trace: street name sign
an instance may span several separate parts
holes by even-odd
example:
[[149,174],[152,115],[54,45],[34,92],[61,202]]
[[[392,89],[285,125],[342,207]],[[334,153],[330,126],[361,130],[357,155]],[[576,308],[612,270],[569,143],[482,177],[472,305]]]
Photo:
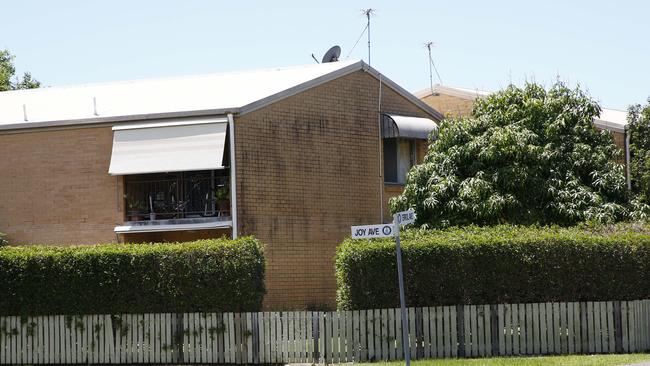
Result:
[[[402,344],[408,344],[409,340],[409,325],[408,316],[406,310],[406,305],[404,291],[403,271],[400,238],[400,226],[415,223],[415,213],[413,209],[393,214],[393,223],[387,224],[352,226],[351,229],[352,239],[365,239],[389,237],[394,237],[396,245],[396,253],[400,302],[401,314],[404,326],[402,326]],[[406,346],[404,349],[405,366],[410,366],[410,352]]]
[[413,209],[409,209],[409,210],[396,213],[396,216],[397,224],[401,225],[405,225],[412,224],[415,222],[415,212]]
[[379,224],[377,225],[372,225],[352,226],[351,229],[352,239],[368,239],[375,238],[394,237],[394,224]]

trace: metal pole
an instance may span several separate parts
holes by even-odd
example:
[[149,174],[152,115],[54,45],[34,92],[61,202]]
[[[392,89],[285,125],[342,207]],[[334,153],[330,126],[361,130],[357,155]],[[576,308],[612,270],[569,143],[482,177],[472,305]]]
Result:
[[395,213],[393,222],[395,233],[396,251],[398,275],[400,302],[402,322],[402,342],[406,366],[410,366],[410,348],[408,336],[409,332],[408,326],[409,328],[408,316],[406,310],[403,275],[401,250],[400,235],[400,228],[398,214]]
[[369,9],[366,11],[367,21],[368,41],[368,65],[371,65],[370,54],[371,45],[370,34],[370,17],[372,10],[373,9]]
[[431,54],[431,42],[427,43],[427,44],[429,59],[430,78],[430,86],[432,95],[434,94],[434,90],[433,86],[432,75],[433,70],[432,69],[432,64],[431,59],[432,61]]
[[631,181],[631,166],[630,141],[631,137],[630,135],[631,131],[627,125],[624,130],[625,140],[625,161],[626,177],[626,181],[628,190],[632,190]]
[[384,198],[383,193],[385,184],[383,174],[383,147],[382,124],[381,106],[382,96],[382,76],[383,75],[379,74],[379,87],[378,108],[378,112],[379,144],[379,174],[380,188],[379,192],[380,200],[380,223],[384,223],[384,208],[383,210]]

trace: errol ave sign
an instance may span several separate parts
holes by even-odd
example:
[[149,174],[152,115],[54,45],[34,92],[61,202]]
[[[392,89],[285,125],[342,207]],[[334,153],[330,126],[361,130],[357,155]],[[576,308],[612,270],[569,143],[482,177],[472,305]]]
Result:
[[411,224],[415,222],[415,211],[412,209],[408,209],[410,210],[399,212],[397,213],[395,217],[397,224],[402,225],[406,225]]

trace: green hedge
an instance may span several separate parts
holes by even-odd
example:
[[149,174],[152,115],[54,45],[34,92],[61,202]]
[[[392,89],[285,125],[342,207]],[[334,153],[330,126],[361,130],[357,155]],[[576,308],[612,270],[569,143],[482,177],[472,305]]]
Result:
[[113,244],[71,247],[36,246],[0,248],[0,315],[61,314],[170,312],[196,312],[255,311],[260,310],[264,293],[264,273],[265,263],[262,246],[255,238],[247,237],[235,240],[219,239],[183,243],[161,244]]
[[[650,298],[650,231],[645,226],[633,227],[629,225],[624,227],[592,229],[568,228],[534,228],[503,226],[488,228],[473,227],[440,231],[406,231],[402,237],[406,299],[408,306],[511,303],[560,301],[615,300]],[[393,307],[399,306],[395,246],[392,240],[363,241],[347,239],[337,249],[336,266],[338,289],[337,300],[339,309],[359,309]]]

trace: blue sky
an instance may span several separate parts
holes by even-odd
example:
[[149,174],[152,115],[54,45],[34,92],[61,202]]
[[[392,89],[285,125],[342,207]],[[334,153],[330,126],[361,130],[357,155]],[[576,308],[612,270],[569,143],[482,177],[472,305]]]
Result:
[[[640,1],[374,1],[193,1],[35,1],[3,2],[0,26],[0,45],[15,54],[18,72],[28,70],[47,86],[204,73],[312,63],[311,52],[319,58],[332,45],[339,44],[345,59],[366,24],[361,8],[374,8],[378,11],[372,20],[372,66],[412,92],[429,86],[427,54],[423,44],[428,41],[436,42],[433,56],[445,85],[494,90],[513,82],[519,85],[527,79],[550,85],[558,76],[573,85],[580,83],[604,107],[624,109],[631,103],[643,103],[650,95],[650,2]],[[368,58],[365,37],[351,53],[350,58]]]

